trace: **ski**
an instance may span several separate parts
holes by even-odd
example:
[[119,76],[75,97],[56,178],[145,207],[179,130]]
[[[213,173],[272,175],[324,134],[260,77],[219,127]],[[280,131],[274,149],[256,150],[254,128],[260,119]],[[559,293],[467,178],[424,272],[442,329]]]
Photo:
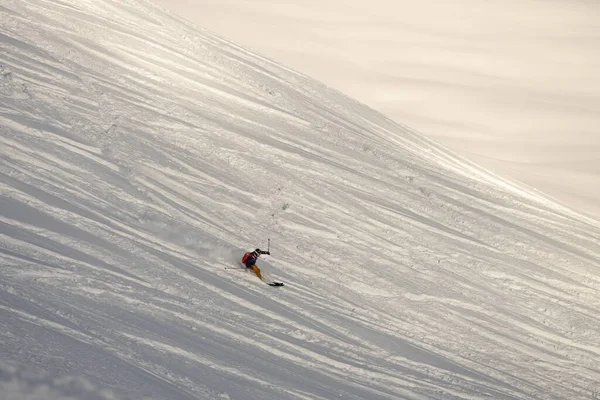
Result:
[[[263,279],[263,282],[270,286],[275,287],[280,287],[285,286],[284,283],[280,282],[270,282]],[[225,267],[225,270],[232,270],[243,271],[247,271],[247,268],[243,267]]]

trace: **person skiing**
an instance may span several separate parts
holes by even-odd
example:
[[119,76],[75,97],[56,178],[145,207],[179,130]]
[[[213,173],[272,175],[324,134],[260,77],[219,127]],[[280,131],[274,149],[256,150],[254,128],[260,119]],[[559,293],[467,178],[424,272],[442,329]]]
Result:
[[246,268],[250,269],[256,274],[259,279],[263,280],[260,269],[256,266],[256,262],[259,256],[265,254],[270,255],[270,251],[262,251],[257,248],[253,252],[249,252],[245,253],[242,259],[242,263],[246,266]]

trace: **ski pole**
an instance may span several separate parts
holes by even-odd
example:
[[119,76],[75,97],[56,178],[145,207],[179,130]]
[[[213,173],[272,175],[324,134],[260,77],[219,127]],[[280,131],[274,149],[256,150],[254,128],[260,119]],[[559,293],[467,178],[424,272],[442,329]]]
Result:
[[266,251],[270,252],[270,237],[268,240],[268,250]]

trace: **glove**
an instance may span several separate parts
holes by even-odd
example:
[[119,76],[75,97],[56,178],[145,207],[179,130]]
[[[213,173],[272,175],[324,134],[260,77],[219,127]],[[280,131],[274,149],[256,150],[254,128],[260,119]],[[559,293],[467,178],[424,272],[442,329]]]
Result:
[[266,254],[269,255],[270,255],[270,251],[267,251]]

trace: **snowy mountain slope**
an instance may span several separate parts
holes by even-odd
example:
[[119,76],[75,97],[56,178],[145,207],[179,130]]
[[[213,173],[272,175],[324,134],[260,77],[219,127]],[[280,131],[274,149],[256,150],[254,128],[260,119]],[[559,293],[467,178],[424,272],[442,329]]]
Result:
[[[0,258],[0,362],[81,378],[123,396],[174,399],[422,399],[479,398],[502,399],[591,398],[598,395],[600,244],[598,224],[462,160],[413,131],[304,76],[176,19],[141,1],[1,1],[1,68]],[[272,255],[258,262],[268,276],[286,282],[285,288],[270,288],[243,270],[233,270],[245,250],[264,246],[270,237]]]
[[600,3],[593,1],[540,1],[422,0],[304,0],[300,2],[229,0],[211,1],[153,0],[193,22],[298,70],[333,87],[436,140],[477,163],[539,189],[580,212],[589,213],[597,220],[600,216],[600,158],[600,136],[597,128],[600,124],[600,76],[599,72]]

